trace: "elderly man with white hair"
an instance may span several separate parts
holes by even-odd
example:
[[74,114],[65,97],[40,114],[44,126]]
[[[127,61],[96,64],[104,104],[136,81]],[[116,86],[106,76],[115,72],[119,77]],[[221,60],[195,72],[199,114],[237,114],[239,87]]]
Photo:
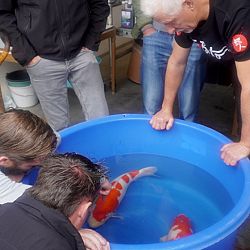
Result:
[[164,97],[161,110],[153,116],[150,122],[153,128],[158,130],[169,129],[172,127],[174,121],[173,114],[173,106],[177,91],[182,79],[190,49],[193,41],[199,44],[207,54],[217,60],[234,60],[236,67],[238,79],[241,87],[241,94],[240,101],[242,124],[240,141],[224,145],[221,149],[221,157],[227,165],[235,166],[240,159],[249,156],[250,152],[250,50],[249,46],[250,42],[250,0],[226,0],[215,0],[211,1],[207,0],[141,0],[141,8],[146,15],[151,16],[161,23],[165,24],[168,32],[176,34],[173,48],[173,52],[169,59],[168,66],[166,71]]

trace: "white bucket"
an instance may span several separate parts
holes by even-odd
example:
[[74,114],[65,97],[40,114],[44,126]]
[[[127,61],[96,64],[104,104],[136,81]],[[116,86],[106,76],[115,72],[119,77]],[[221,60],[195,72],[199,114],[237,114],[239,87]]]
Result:
[[21,87],[18,87],[8,86],[9,88],[14,101],[16,103],[17,107],[24,108],[33,106],[37,104],[38,103],[38,99],[34,90],[31,84],[30,85]]

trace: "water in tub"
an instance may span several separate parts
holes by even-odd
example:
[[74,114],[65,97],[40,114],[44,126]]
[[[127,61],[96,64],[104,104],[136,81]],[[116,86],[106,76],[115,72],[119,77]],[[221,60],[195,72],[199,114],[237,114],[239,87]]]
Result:
[[100,233],[112,243],[127,244],[143,244],[160,242],[160,238],[171,226],[172,220],[179,214],[183,213],[189,217],[192,222],[192,226],[194,233],[204,229],[220,220],[233,206],[232,200],[221,183],[208,173],[200,168],[182,161],[161,156],[144,154],[132,154],[111,157],[100,160],[101,163],[113,169],[109,176],[111,180],[125,172],[151,165],[157,167],[157,172],[156,176],[148,176],[137,180],[131,185],[116,212],[118,216],[111,218],[104,224],[95,230]]

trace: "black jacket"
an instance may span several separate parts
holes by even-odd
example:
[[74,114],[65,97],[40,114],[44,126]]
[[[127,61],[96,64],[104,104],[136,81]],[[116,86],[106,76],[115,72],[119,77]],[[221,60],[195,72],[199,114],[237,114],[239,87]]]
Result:
[[104,31],[106,24],[106,19],[109,13],[109,8],[107,0],[0,0],[0,30],[8,35],[13,48],[12,53],[15,59],[22,65],[28,64],[34,56],[38,55],[44,58],[61,61],[75,57],[83,46],[89,49],[95,51],[98,49],[100,36],[101,32]]
[[65,216],[61,213],[45,206],[40,202],[30,197],[27,192],[13,203],[7,203],[0,206],[0,249],[3,250],[85,250],[83,242],[79,233]]

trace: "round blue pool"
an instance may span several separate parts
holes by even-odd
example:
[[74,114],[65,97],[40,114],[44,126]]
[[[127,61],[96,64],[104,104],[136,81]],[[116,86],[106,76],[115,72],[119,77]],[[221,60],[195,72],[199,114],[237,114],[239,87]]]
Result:
[[[248,216],[250,211],[250,164],[248,159],[241,160],[236,167],[227,167],[220,158],[220,147],[231,140],[213,130],[197,124],[176,120],[173,128],[169,131],[157,131],[151,128],[149,121],[150,117],[145,115],[126,115],[115,115],[79,124],[61,131],[62,143],[59,148],[59,152],[73,151],[87,156],[96,162],[100,162],[110,169],[110,179],[131,170],[138,169],[148,166],[156,166],[158,170],[155,176],[144,177],[132,183],[117,211],[118,218],[110,218],[102,227],[95,229],[111,242],[111,249],[143,249],[194,250],[198,249],[225,250],[233,249],[236,233],[238,228]],[[183,212],[191,219],[194,234],[176,241],[160,242],[160,237],[166,234],[174,217]]]

